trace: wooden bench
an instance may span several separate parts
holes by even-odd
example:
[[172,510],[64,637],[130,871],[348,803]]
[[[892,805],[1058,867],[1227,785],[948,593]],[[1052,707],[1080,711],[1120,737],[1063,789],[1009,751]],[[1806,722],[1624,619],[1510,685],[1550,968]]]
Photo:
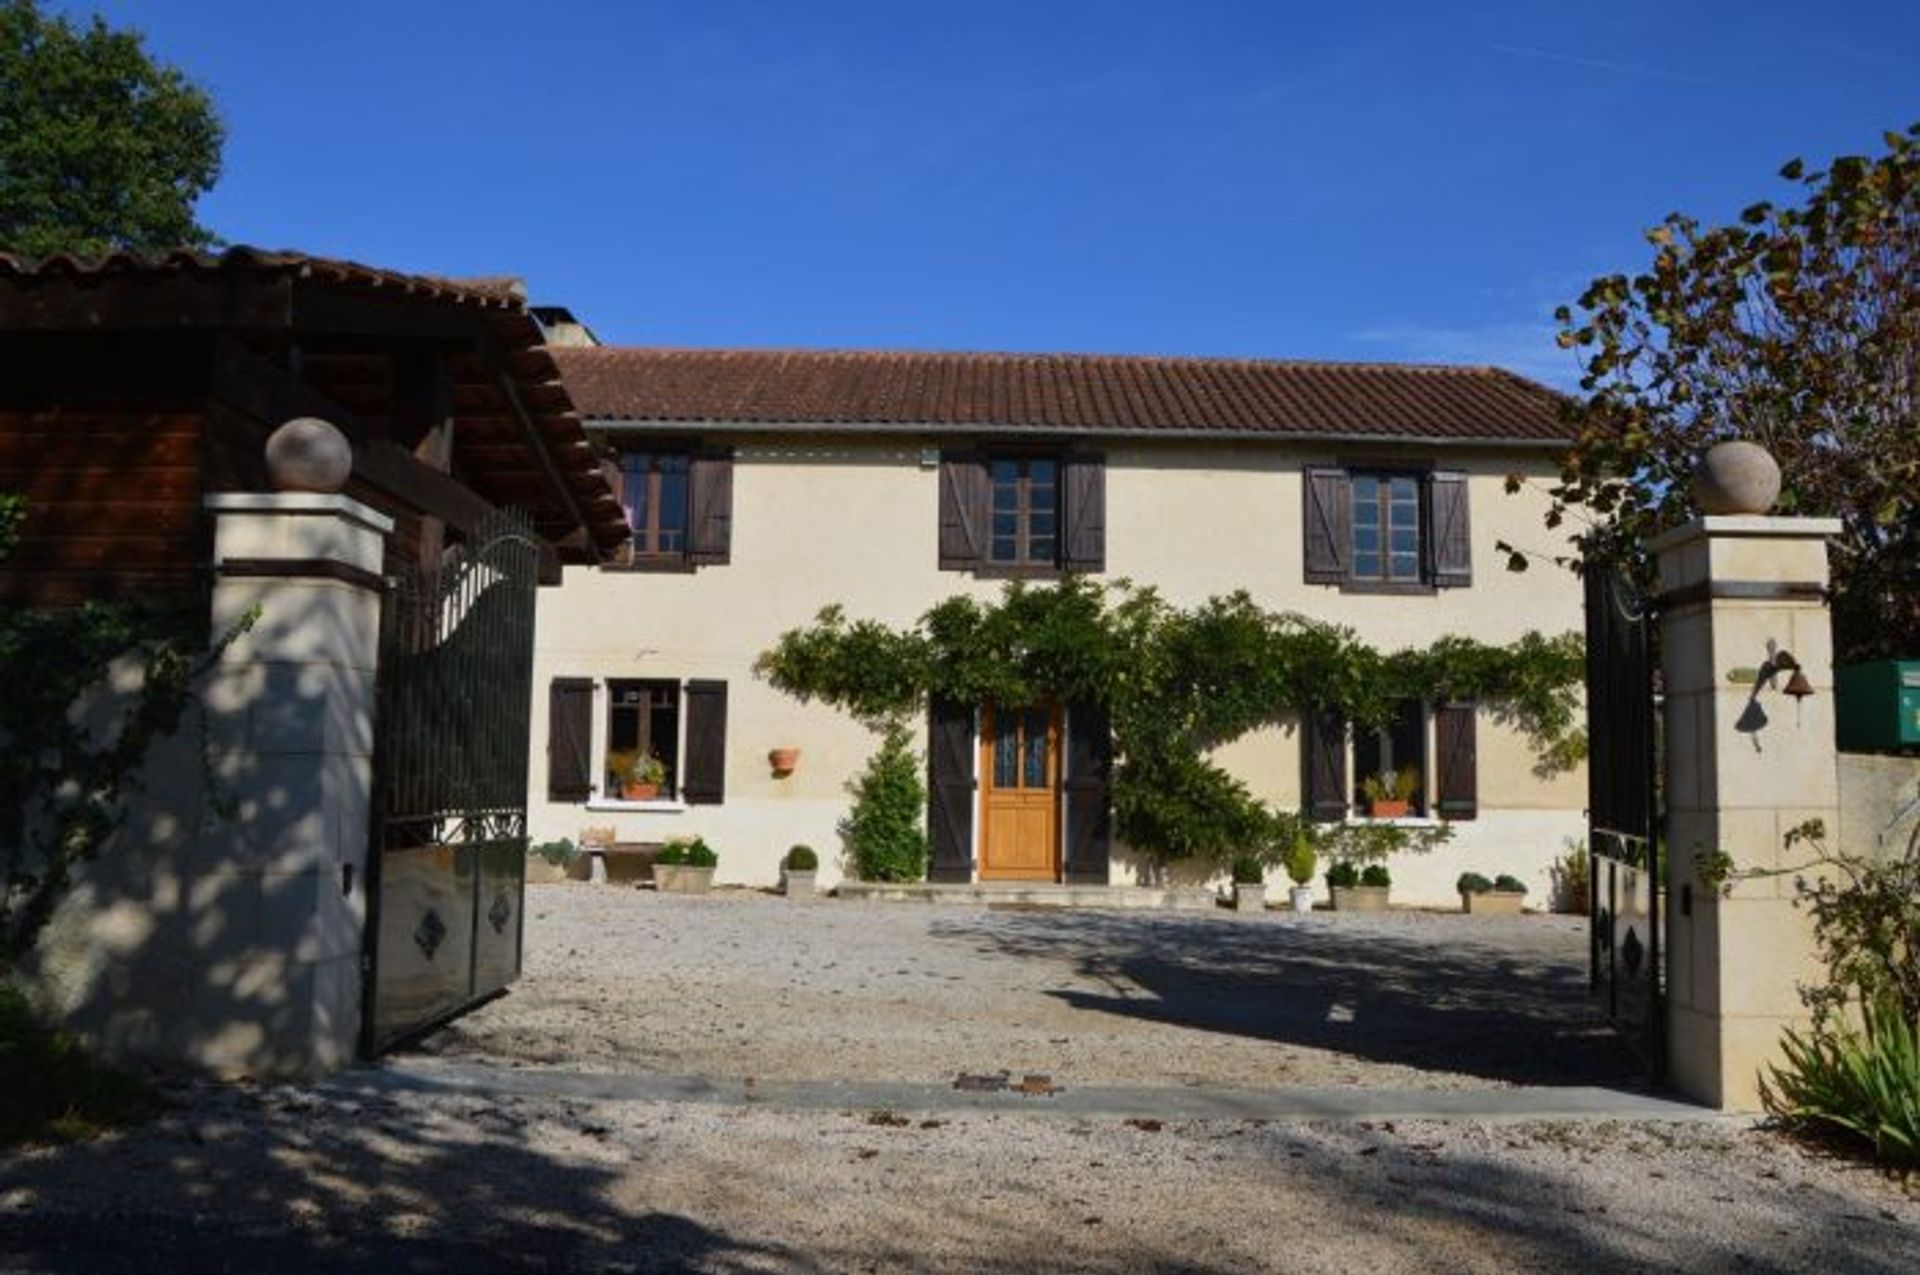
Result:
[[583,828],[579,838],[580,851],[588,857],[589,880],[596,884],[607,884],[609,880],[608,862],[610,858],[646,858],[647,862],[662,849],[662,842],[625,842],[615,840],[616,830],[611,827]]

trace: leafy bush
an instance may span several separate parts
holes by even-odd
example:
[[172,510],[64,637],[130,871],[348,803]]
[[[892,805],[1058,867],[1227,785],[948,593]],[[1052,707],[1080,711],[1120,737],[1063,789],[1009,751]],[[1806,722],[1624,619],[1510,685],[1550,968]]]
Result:
[[1337,862],[1327,871],[1325,879],[1330,888],[1352,888],[1360,884],[1360,870],[1355,864],[1346,861]]
[[1771,1081],[1762,1081],[1762,1097],[1768,1109],[1791,1125],[1865,1140],[1886,1163],[1908,1169],[1920,1167],[1920,1031],[1890,999],[1864,1008],[1861,1030],[1842,1023],[1815,1028],[1805,1035],[1789,1030],[1783,1043],[1786,1064],[1771,1066]]
[[1397,854],[1423,854],[1451,839],[1454,830],[1450,825],[1418,826],[1395,822],[1359,822],[1322,825],[1316,835],[1326,853],[1335,860],[1359,863],[1380,863]]
[[818,860],[816,852],[809,846],[802,844],[796,844],[789,849],[785,862],[787,870],[793,872],[808,872],[817,870]]
[[1288,876],[1295,885],[1302,886],[1310,884],[1317,865],[1317,856],[1310,837],[1304,827],[1296,828],[1284,865]]
[[665,843],[656,860],[659,865],[674,866],[685,865],[688,861],[689,841],[683,838],[676,838]]
[[1365,887],[1388,887],[1391,883],[1391,877],[1384,864],[1370,864],[1363,869],[1360,876],[1360,884]]
[[532,844],[529,848],[529,855],[538,857],[555,866],[564,868],[572,863],[578,855],[578,850],[572,841],[566,837]]
[[1476,894],[1489,892],[1495,888],[1495,884],[1483,875],[1476,872],[1463,872],[1456,881],[1456,890],[1462,894]]
[[919,761],[906,728],[897,723],[887,728],[882,744],[861,774],[849,785],[855,801],[840,829],[855,874],[863,881],[904,882],[924,879],[929,851],[922,823],[927,797]]
[[1509,874],[1499,874],[1492,884],[1492,889],[1498,892],[1525,894],[1529,889],[1524,882]]
[[1583,841],[1570,837],[1564,840],[1565,850],[1555,861],[1550,869],[1556,905],[1561,911],[1584,915],[1590,908],[1591,868],[1588,849]]
[[701,838],[696,836],[687,844],[685,862],[687,866],[695,868],[712,868],[717,866],[719,855]]
[[40,1023],[16,988],[0,985],[0,1147],[20,1142],[88,1137],[107,1125],[120,1124],[140,1117],[156,1103],[155,1093],[138,1076],[94,1061],[71,1038]]
[[1265,866],[1258,855],[1237,855],[1230,864],[1231,879],[1235,885],[1252,885],[1263,884],[1265,877]]

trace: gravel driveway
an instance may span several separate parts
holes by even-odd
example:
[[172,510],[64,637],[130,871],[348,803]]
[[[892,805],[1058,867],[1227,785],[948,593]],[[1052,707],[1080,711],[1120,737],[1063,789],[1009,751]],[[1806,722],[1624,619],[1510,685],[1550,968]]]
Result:
[[423,1046],[437,1056],[589,1071],[632,1070],[764,1079],[950,1081],[959,1073],[1044,1073],[1061,1085],[1134,1084],[1250,1087],[1347,1085],[1454,1088],[1515,1084],[1633,1084],[1635,1063],[1588,1003],[1585,920],[1565,917],[1491,918],[1403,911],[1380,916],[1030,910],[823,901],[802,905],[746,890],[690,898],[624,888],[560,885],[529,888],[526,973],[510,994],[461,1020]]

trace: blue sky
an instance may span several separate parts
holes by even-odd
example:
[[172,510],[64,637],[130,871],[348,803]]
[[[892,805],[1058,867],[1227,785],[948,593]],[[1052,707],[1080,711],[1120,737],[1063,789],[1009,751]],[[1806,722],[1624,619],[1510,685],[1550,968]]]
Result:
[[143,29],[152,49],[211,88],[230,129],[223,181],[201,206],[204,220],[231,241],[306,249],[424,273],[522,275],[535,300],[569,305],[609,342],[646,344],[1054,350],[1497,363],[1565,385],[1576,369],[1553,345],[1550,312],[1594,275],[1643,263],[1642,230],[1673,209],[1723,220],[1754,199],[1788,194],[1779,163],[1877,149],[1880,131],[1920,120],[1920,0],[1421,3],[1161,2],[809,2],[546,3],[327,0],[306,6],[190,0],[104,0],[53,7]]

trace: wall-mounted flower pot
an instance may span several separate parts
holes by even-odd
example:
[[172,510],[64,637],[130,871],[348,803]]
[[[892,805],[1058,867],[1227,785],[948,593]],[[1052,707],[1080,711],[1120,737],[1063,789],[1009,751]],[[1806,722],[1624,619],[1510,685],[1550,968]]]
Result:
[[791,774],[797,766],[801,750],[795,747],[783,747],[770,750],[768,757],[770,768],[775,777],[783,778]]
[[1464,912],[1471,914],[1492,915],[1519,915],[1526,895],[1520,891],[1496,891],[1463,892],[1461,896]]

